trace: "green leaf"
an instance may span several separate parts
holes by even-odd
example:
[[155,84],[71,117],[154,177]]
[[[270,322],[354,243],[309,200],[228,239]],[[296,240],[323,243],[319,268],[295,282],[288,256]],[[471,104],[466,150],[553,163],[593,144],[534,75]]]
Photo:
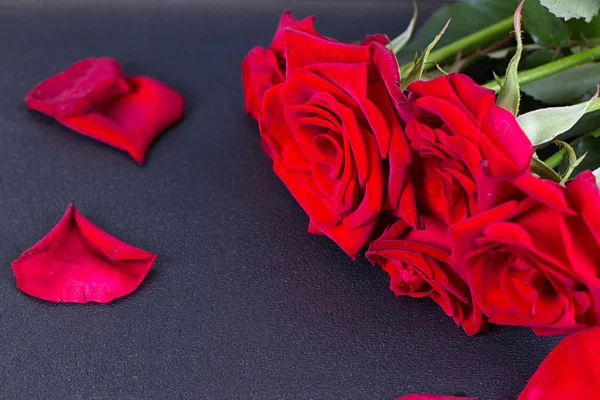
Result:
[[597,112],[587,113],[569,130],[560,136],[560,140],[567,140],[578,137],[582,136],[599,128],[600,126],[600,111],[595,111]]
[[596,86],[600,81],[600,63],[588,63],[571,68],[522,86],[521,90],[528,95],[540,101],[550,104],[569,104],[584,101],[594,94],[596,90]]
[[501,107],[509,111],[517,117],[518,113],[520,100],[520,93],[518,77],[518,68],[523,48],[521,30],[521,13],[524,2],[521,2],[515,11],[514,16],[514,20],[515,38],[517,42],[517,46],[516,51],[507,68],[505,78],[497,97],[496,104]]
[[540,4],[540,0],[527,0],[524,5],[523,10],[523,24],[526,31],[532,38],[535,43],[543,45],[564,45],[569,42],[569,29],[565,21],[558,18],[547,10],[548,9]]
[[589,39],[600,38],[600,16],[595,16],[589,24],[585,21],[580,19],[573,19],[568,21],[567,23],[571,31],[573,41],[574,40],[584,40]]
[[553,14],[558,17],[568,20],[572,18],[578,19],[583,18],[586,22],[590,22],[594,16],[596,16],[600,7],[600,0],[540,0],[540,3],[545,7]]
[[435,37],[432,42],[428,45],[422,53],[416,60],[413,68],[404,79],[401,80],[401,89],[404,90],[408,87],[409,84],[416,81],[421,80],[423,74],[424,66],[427,61],[429,54],[443,35],[446,29],[450,23],[449,19],[446,24],[442,29]]
[[387,45],[394,53],[398,53],[407,44],[411,37],[417,20],[418,14],[418,8],[415,0],[413,0],[413,15],[405,31],[396,37]]
[[522,115],[517,118],[519,124],[526,134],[534,146],[542,144],[552,140],[556,137],[572,128],[581,118],[585,113],[589,105],[599,96],[597,92],[589,102],[570,106],[539,109]]
[[[454,21],[438,44],[443,46],[494,24],[511,16],[518,4],[518,0],[463,0],[458,3],[441,7],[424,23],[414,36],[412,41],[397,55],[402,64],[412,61],[414,53],[426,47],[431,40],[442,28],[449,18]],[[489,45],[491,43],[479,43],[481,47]]]
[[587,157],[573,170],[573,177],[585,170],[595,170],[600,168],[600,139],[590,135],[587,135],[578,140],[574,147],[574,151],[578,157],[580,157],[587,153]]
[[540,177],[552,180],[552,181],[559,182],[561,181],[561,177],[551,168],[547,166],[544,162],[540,160],[534,155],[532,158],[530,166],[531,172]]
[[594,171],[593,170],[593,175],[594,174],[596,178],[596,182],[599,187],[600,187],[600,168],[599,168]]

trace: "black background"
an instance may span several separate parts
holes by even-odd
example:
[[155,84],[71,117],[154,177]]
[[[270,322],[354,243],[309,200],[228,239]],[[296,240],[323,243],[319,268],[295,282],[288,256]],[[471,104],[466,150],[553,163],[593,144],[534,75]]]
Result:
[[[355,264],[327,239],[306,234],[307,218],[272,172],[259,143],[256,123],[244,114],[239,63],[252,46],[269,44],[281,11],[290,7],[299,18],[316,13],[318,31],[341,40],[360,40],[368,33],[383,32],[393,36],[404,30],[412,10],[408,1],[238,1],[144,1],[140,0],[64,1],[2,0],[0,10],[0,399],[389,399],[415,392],[470,395],[485,399],[514,399],[558,339],[537,337],[526,329],[502,328],[469,339],[432,301],[394,297],[385,274],[362,258]],[[72,132],[24,106],[23,97],[36,83],[88,56],[111,56],[121,61],[128,75],[142,74],[158,78],[180,91],[187,100],[186,118],[160,138],[149,151],[146,166],[140,167],[126,154]],[[134,245],[160,254],[155,267],[135,293],[106,305],[51,304],[27,296],[17,289],[9,264],[55,225],[72,199],[86,216],[110,233]],[[442,3],[421,1],[423,18]]]

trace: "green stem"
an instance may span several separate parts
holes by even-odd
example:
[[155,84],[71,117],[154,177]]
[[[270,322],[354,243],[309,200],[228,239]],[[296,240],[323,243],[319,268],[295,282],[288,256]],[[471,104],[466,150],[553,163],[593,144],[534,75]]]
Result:
[[[436,63],[440,63],[456,55],[462,51],[498,40],[507,35],[513,27],[513,17],[511,17],[500,21],[484,29],[464,37],[437,50],[431,52],[425,65],[425,70],[432,68]],[[401,72],[401,76],[405,76],[414,66],[414,61],[404,65],[400,68]]]
[[[563,147],[543,162],[549,167],[551,168],[555,168],[561,163],[562,159],[567,151],[567,148]],[[585,136],[592,136],[596,138],[600,137],[600,128],[588,134],[584,135]],[[570,143],[570,147],[575,147],[580,140],[583,136],[581,137],[576,139]]]
[[[532,82],[557,73],[562,71],[600,58],[600,46],[597,46],[573,55],[562,58],[535,68],[523,71],[519,73],[518,80],[520,85],[525,85]],[[497,92],[500,90],[500,86],[494,81],[492,81],[482,86]],[[600,103],[597,107],[600,109]]]

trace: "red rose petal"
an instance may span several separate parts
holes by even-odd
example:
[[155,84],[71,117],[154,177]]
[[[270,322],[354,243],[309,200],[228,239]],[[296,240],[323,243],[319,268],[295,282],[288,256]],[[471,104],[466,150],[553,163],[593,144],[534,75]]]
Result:
[[390,276],[390,287],[396,295],[408,295],[412,297],[419,297],[428,296],[441,306],[444,311],[448,316],[452,317],[458,326],[462,326],[468,335],[473,335],[485,328],[485,320],[478,305],[473,302],[467,284],[450,263],[450,228],[442,222],[430,216],[424,216],[424,229],[415,229],[409,226],[405,221],[399,220],[388,226],[384,233],[370,245],[366,253],[366,257],[371,263],[380,265]]
[[284,77],[282,72],[279,67],[277,58],[275,53],[269,49],[265,49],[261,47],[254,47],[242,62],[242,79],[245,101],[246,112],[252,115],[257,121],[259,118],[260,106],[265,92],[270,88],[284,81]]
[[282,14],[274,36],[270,45],[270,49],[278,55],[283,55],[285,50],[284,33],[286,29],[294,29],[305,32],[318,37],[323,37],[314,29],[315,16],[309,16],[299,21],[295,19],[291,12],[288,10]]
[[[311,16],[298,21],[294,17],[289,10],[282,14],[277,28],[269,48],[256,47],[252,49],[244,59],[242,63],[242,81],[246,108],[246,112],[251,115],[258,121],[263,97],[266,91],[270,88],[285,81],[286,59],[285,51],[284,32],[288,29],[293,29],[304,32],[319,37],[326,38],[315,31],[314,25],[315,17]],[[271,156],[269,147],[266,147],[267,153]]]
[[157,255],[142,250],[125,243],[101,230],[87,219],[71,204],[60,221],[47,235],[31,248],[25,251],[12,265],[19,289],[30,295],[47,301],[85,303],[92,301],[102,303],[106,303],[130,293],[136,289],[148,273],[156,259]]
[[26,98],[26,102],[29,107],[54,117],[62,124],[80,133],[126,151],[141,165],[144,161],[146,151],[153,141],[168,127],[183,118],[184,108],[184,99],[175,90],[156,80],[146,77],[123,78],[121,69],[116,61],[109,59],[88,59],[76,64],[60,74],[50,78],[36,87]]
[[317,235],[322,236],[324,235],[321,231],[313,222],[309,222],[309,224],[307,230],[309,234]]
[[580,174],[574,179],[569,182],[566,187],[566,192],[569,199],[575,209],[579,211],[597,243],[600,243],[600,213],[597,212],[597,208],[600,203],[600,190],[596,183],[596,179],[591,171],[587,170]]
[[372,43],[377,43],[381,44],[385,46],[386,45],[390,42],[390,39],[384,34],[372,34],[368,36],[361,42],[360,41],[360,45],[367,46],[371,44]]
[[599,398],[600,390],[600,328],[592,328],[569,336],[562,341],[557,346],[542,363],[517,400],[560,399],[595,400]]
[[138,163],[142,164],[145,159],[145,153],[153,141],[167,128],[183,118],[184,108],[184,99],[175,91],[166,85],[152,78],[139,76],[127,79],[133,91],[113,101],[107,102],[84,116],[58,119],[62,123],[72,129],[120,149],[127,151]]
[[428,394],[414,394],[408,395],[395,400],[478,400],[475,398],[471,398],[451,396],[434,395]]
[[28,107],[53,117],[70,117],[84,114],[90,109],[108,100],[122,95],[129,92],[130,88],[125,78],[122,68],[116,60],[104,57],[105,58],[90,58],[77,62],[64,71],[45,80],[32,89],[26,96],[25,101]]
[[294,72],[298,69],[313,64],[327,62],[340,62],[351,64],[365,62],[369,62],[371,58],[369,47],[365,46],[355,45],[332,41],[325,38],[315,36],[301,31],[290,29],[286,29],[284,33],[284,40],[286,45],[287,59],[286,79],[289,79]]
[[516,120],[510,112],[498,106],[493,106],[490,111],[480,129],[487,133],[485,137],[490,141],[483,141],[480,143],[483,153],[489,161],[489,166],[491,174],[495,176],[513,177],[524,172],[527,173],[533,153],[533,148],[530,141]]

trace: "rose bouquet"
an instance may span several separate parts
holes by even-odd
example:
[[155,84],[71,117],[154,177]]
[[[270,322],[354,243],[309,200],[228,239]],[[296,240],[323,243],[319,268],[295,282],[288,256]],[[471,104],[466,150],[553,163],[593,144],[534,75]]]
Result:
[[[299,21],[288,12],[283,14],[269,48],[254,47],[242,63],[246,111],[258,121],[263,148],[272,161],[275,172],[308,216],[308,232],[329,237],[354,260],[365,249],[367,258],[390,275],[390,288],[398,295],[432,298],[470,336],[493,324],[530,327],[539,335],[563,335],[600,325],[600,138],[593,126],[600,103],[595,95],[600,69],[593,61],[600,53],[600,47],[583,33],[598,25],[565,21],[571,18],[591,19],[599,7],[584,7],[579,11],[567,4],[547,5],[543,1],[529,0],[526,5],[510,1],[489,2],[500,18],[510,9],[511,15],[432,51],[450,25],[449,20],[412,61],[401,66],[402,50],[409,43],[417,16],[416,12],[405,32],[391,40],[383,34],[372,35],[358,43],[344,43],[317,33],[312,16]],[[466,1],[438,11],[421,29],[416,40],[449,15],[481,11]],[[581,88],[565,87],[564,76],[579,71],[588,85],[575,81]],[[481,85],[468,75],[486,81],[486,68],[502,64],[504,78],[490,72],[491,82]],[[536,390],[527,388],[521,398],[550,398],[530,395]],[[561,107],[548,107],[545,103],[555,104],[562,91]],[[548,49],[555,54],[548,60]]]

